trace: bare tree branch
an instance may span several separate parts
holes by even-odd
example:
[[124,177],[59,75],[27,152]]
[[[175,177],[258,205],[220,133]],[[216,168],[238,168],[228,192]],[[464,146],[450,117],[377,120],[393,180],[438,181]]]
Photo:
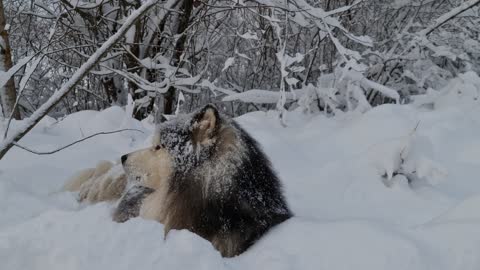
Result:
[[24,150],[37,155],[47,155],[55,153],[65,149],[74,145],[94,137],[101,135],[105,135],[123,132],[126,131],[137,131],[143,133],[145,133],[143,131],[136,129],[120,129],[122,130],[118,130],[106,132],[101,132],[93,134],[79,140],[75,141],[57,149],[45,152],[33,150],[27,147],[21,145],[15,142],[14,146],[18,147]]
[[[28,118],[24,120],[21,126],[14,133],[10,135],[0,143],[0,161],[12,146],[29,132],[56,104],[72,90],[75,86],[100,60],[125,34],[136,21],[150,9],[155,6],[158,2],[157,0],[149,0],[143,4],[129,16],[115,34],[114,34],[92,55],[90,59],[81,66],[64,85],[56,92],[36,111]],[[165,5],[168,9],[174,2],[170,0]]]
[[472,8],[477,5],[480,4],[480,0],[471,0],[466,2],[446,13],[438,18],[433,25],[425,29],[420,32],[420,36],[427,36],[431,33],[436,29],[467,10]]

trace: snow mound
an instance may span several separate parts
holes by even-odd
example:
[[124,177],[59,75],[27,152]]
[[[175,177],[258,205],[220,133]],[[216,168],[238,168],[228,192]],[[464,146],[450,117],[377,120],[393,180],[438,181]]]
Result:
[[281,125],[275,112],[255,112],[240,117],[236,120],[259,141],[283,180],[286,196],[295,217],[277,226],[245,253],[235,258],[222,258],[209,242],[188,231],[173,231],[164,239],[162,224],[137,218],[120,225],[111,221],[112,204],[81,205],[76,202],[76,194],[58,191],[75,171],[92,166],[100,160],[116,160],[123,154],[147,145],[153,128],[146,122],[141,123],[129,118],[121,108],[116,107],[100,112],[89,111],[76,113],[59,120],[46,118],[20,143],[38,150],[50,150],[94,133],[133,127],[144,132],[129,132],[98,136],[52,155],[36,156],[17,148],[12,149],[0,163],[0,270],[38,269],[225,269],[411,269],[480,269],[480,182],[478,176],[480,149],[480,121],[474,116],[480,113],[480,106],[458,106],[451,104],[433,110],[419,109],[414,106],[388,105],[376,107],[363,114],[345,113],[332,117],[304,115],[299,110],[286,114],[287,128]]
[[429,88],[424,96],[422,95],[414,97],[414,104],[421,105],[432,104],[434,108],[440,109],[445,108],[468,107],[477,107],[480,103],[480,77],[474,71],[469,71],[463,74],[460,74],[456,77],[450,80],[446,86],[438,91]]

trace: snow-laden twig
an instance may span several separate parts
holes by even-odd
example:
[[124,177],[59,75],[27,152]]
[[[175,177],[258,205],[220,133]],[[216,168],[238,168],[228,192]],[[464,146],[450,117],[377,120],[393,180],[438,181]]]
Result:
[[418,33],[419,36],[427,36],[436,29],[455,17],[469,9],[472,8],[477,5],[480,4],[480,0],[471,0],[463,3],[457,7],[439,17],[435,21],[431,26],[426,28]]
[[57,149],[49,151],[44,152],[30,149],[30,148],[21,145],[15,142],[14,145],[24,150],[37,155],[47,155],[55,153],[65,149],[74,145],[94,137],[101,135],[105,135],[123,132],[126,131],[137,131],[143,133],[145,133],[143,131],[136,129],[120,129],[122,130],[118,130],[106,132],[99,132],[88,136],[79,140],[75,141]]
[[10,79],[10,78],[22,68],[36,56],[38,54],[32,54],[34,55],[27,56],[19,60],[17,64],[16,64],[7,71],[0,71],[0,88],[4,86]]
[[25,73],[20,82],[16,101],[15,101],[12,112],[9,118],[6,129],[5,130],[3,138],[6,138],[13,118],[13,113],[16,109],[23,94],[23,90],[25,89],[26,84],[30,78],[40,62],[43,58],[43,56],[39,56],[33,63],[32,65],[26,68]]
[[397,104],[398,104],[400,100],[400,96],[398,92],[397,91],[379,83],[370,80],[364,77],[360,81],[360,83],[366,87],[371,88],[379,92],[385,96],[387,97],[395,100]]
[[[102,45],[72,76],[61,88],[57,91],[37,110],[28,118],[24,120],[17,130],[0,143],[0,160],[8,152],[11,147],[30,131],[56,104],[74,88],[76,84],[82,80],[82,79],[100,60],[110,49],[115,44],[121,39],[133,24],[149,10],[157,4],[159,0],[148,0],[141,5],[138,9],[132,12],[115,34],[114,34],[106,41]],[[166,8],[170,8],[174,1],[170,0],[164,4]]]
[[[25,69],[25,73],[22,77],[20,82],[18,91],[17,98],[14,104],[13,109],[8,120],[7,126],[4,133],[3,139],[6,139],[10,128],[11,122],[13,119],[14,113],[19,105],[20,100],[23,96],[23,92],[26,86],[26,85],[33,73],[37,68],[44,56],[42,53],[43,49],[41,49],[35,54],[30,59],[25,65],[32,59],[35,57],[37,57],[35,61],[29,67]],[[57,24],[58,20],[54,24],[50,31],[48,38],[48,42],[45,48],[47,48],[54,43],[53,37],[55,32],[57,28]]]
[[[278,102],[278,100],[282,98],[282,94],[280,91],[276,91],[256,89],[252,89],[239,93],[233,93],[226,96],[221,101],[231,101],[238,100],[244,102],[250,103],[265,104],[274,104]],[[293,90],[289,92],[284,93],[285,101],[290,100],[296,100],[301,97],[305,94],[305,90],[302,89],[298,90]]]

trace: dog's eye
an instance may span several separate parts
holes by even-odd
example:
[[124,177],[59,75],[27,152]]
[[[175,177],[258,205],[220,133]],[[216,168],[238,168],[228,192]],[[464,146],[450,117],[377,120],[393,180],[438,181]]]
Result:
[[161,145],[156,145],[155,148],[155,150],[160,150],[162,148]]

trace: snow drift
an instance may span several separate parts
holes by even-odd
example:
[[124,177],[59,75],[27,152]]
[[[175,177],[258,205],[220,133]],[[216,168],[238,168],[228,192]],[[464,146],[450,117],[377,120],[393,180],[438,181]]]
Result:
[[113,107],[102,112],[84,111],[70,115],[61,120],[45,119],[21,141],[22,145],[38,150],[50,150],[96,132],[127,128],[142,129],[144,133],[132,131],[97,137],[52,155],[36,156],[17,148],[11,150],[0,163],[0,258],[2,270],[33,269],[315,269],[480,269],[480,183],[477,170],[480,164],[480,132],[479,107],[475,104],[467,106],[440,106],[434,110],[421,109],[412,106],[386,105],[374,108],[364,114],[354,113],[339,114],[335,117],[309,116],[294,111],[287,115],[288,128],[282,127],[275,112],[254,112],[237,119],[261,144],[273,163],[283,181],[287,197],[295,217],[276,227],[244,254],[230,259],[222,258],[209,242],[187,231],[172,231],[164,240],[162,224],[137,218],[120,225],[111,221],[112,204],[78,205],[74,194],[59,191],[67,178],[77,170],[92,166],[101,159],[114,160],[123,154],[145,146],[152,128],[149,123],[130,120],[121,108]]

